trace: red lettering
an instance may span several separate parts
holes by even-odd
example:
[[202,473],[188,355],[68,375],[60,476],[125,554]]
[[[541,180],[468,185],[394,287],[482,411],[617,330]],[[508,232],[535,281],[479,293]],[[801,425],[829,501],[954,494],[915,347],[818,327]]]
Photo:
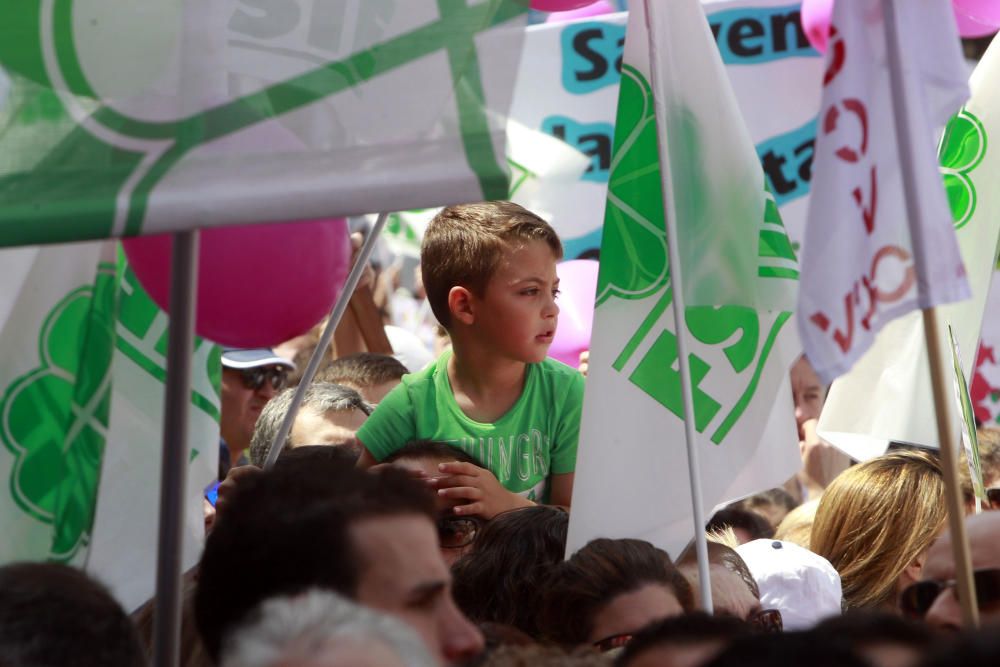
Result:
[[844,66],[846,58],[846,45],[844,41],[840,36],[836,26],[831,25],[828,44],[828,48],[830,54],[829,64],[824,74],[823,85],[824,87],[830,84],[842,70]]
[[[877,316],[880,304],[891,304],[902,300],[915,283],[916,277],[910,254],[904,249],[890,244],[879,249],[872,258],[869,275],[862,275],[843,298],[844,329],[834,328],[831,334],[833,341],[845,355],[852,348],[855,329],[855,307],[861,306],[863,295],[867,297],[867,308],[860,320],[861,328],[871,332],[873,320]],[[878,273],[883,261],[892,258],[909,263],[898,286],[890,291],[879,290],[877,282]],[[831,319],[823,312],[816,312],[808,319],[824,333],[830,332]]]
[[861,157],[867,154],[868,140],[868,117],[866,107],[862,101],[856,98],[847,98],[839,103],[829,106],[824,116],[823,131],[826,136],[832,133],[837,129],[840,118],[839,106],[843,107],[846,111],[856,116],[861,127],[861,141],[857,149],[847,146],[843,146],[834,151],[836,156],[848,163],[857,163]]
[[909,262],[899,286],[891,292],[885,292],[876,288],[877,300],[882,303],[893,303],[901,300],[912,287],[916,281],[915,269],[912,263],[910,254],[904,249],[897,246],[884,246],[877,251],[873,258],[870,271],[872,284],[876,283],[879,266],[884,259],[893,257],[904,263]]
[[856,204],[861,208],[861,212],[865,229],[868,235],[872,234],[875,225],[877,204],[877,177],[876,166],[873,165],[870,172],[870,195],[868,205],[864,204],[862,191],[860,186],[855,188],[852,192],[852,196]]

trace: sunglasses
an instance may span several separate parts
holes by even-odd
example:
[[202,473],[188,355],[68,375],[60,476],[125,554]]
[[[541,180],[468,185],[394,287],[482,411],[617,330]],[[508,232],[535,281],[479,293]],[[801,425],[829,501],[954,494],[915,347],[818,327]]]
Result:
[[[943,581],[929,580],[915,583],[905,589],[900,596],[900,606],[905,615],[915,619],[922,619],[940,595],[944,590],[956,587],[957,582],[953,580]],[[982,610],[1000,602],[1000,569],[982,569],[973,572],[973,581],[978,607]]]
[[244,369],[240,371],[243,383],[246,388],[254,391],[258,390],[263,386],[265,382],[270,382],[271,387],[276,391],[282,389],[287,381],[288,377],[288,370],[280,366],[268,366]]
[[466,547],[474,542],[481,526],[481,521],[474,517],[443,517],[437,521],[437,530],[441,548],[454,549]]
[[770,634],[775,634],[783,632],[783,618],[779,609],[762,609],[751,614],[746,620],[752,626],[763,633]]
[[633,638],[633,634],[617,634],[598,641],[593,643],[593,647],[600,653],[605,653],[626,646]]

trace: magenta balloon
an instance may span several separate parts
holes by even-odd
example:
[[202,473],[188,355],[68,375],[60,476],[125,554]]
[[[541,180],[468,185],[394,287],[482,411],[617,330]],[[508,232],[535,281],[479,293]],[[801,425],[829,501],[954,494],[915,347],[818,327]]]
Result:
[[[350,266],[351,249],[346,221],[342,219],[281,223],[205,229],[200,232],[196,333],[220,344],[238,347],[274,346],[305,332],[328,313],[345,282]],[[168,310],[172,238],[169,234],[125,239],[123,243],[127,259],[140,282],[160,308]]]
[[1000,27],[1000,3],[996,0],[953,0],[953,6],[957,14],[964,15],[980,25],[990,26],[995,30]]
[[617,12],[616,7],[606,0],[599,0],[593,4],[573,10],[557,12],[552,13],[546,18],[546,23],[553,23],[592,17]]
[[990,35],[998,31],[998,27],[984,24],[972,18],[961,13],[956,5],[955,10],[956,23],[959,34],[965,38],[977,38]]
[[825,53],[831,24],[834,0],[803,0],[801,8],[801,20],[804,31],[811,45],[821,53]]
[[596,0],[531,0],[531,8],[536,10],[548,12],[556,12],[574,10],[592,4]]
[[548,355],[575,368],[579,366],[579,353],[590,348],[599,263],[593,260],[572,260],[557,264],[557,273],[560,279],[560,294],[557,300],[560,310],[558,326],[553,342]]

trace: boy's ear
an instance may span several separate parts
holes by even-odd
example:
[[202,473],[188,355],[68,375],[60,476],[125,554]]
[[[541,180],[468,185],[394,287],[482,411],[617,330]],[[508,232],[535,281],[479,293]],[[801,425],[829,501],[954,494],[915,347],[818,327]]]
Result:
[[460,286],[455,286],[450,289],[448,296],[448,306],[453,320],[466,325],[472,324],[475,318],[473,296],[467,288]]

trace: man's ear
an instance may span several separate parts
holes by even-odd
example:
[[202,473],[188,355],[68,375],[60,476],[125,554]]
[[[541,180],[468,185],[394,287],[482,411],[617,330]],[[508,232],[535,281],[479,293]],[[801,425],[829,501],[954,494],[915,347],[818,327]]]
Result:
[[474,297],[467,288],[460,286],[455,286],[450,289],[448,296],[448,305],[452,320],[467,325],[471,325],[475,320]]

